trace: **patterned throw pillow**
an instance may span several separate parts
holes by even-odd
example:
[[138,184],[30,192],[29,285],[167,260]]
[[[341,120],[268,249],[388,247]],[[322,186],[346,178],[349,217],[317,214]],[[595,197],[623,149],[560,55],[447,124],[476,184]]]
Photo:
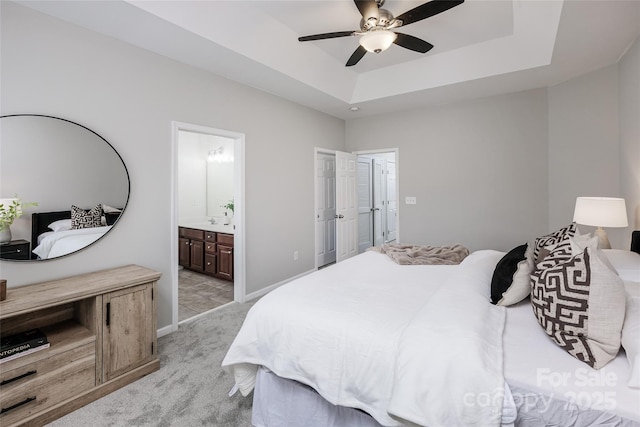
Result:
[[539,263],[545,256],[541,256],[541,250],[544,248],[553,247],[557,245],[566,238],[575,236],[576,230],[576,226],[575,222],[567,226],[547,235],[536,238],[533,245],[533,255],[534,263]]
[[625,311],[625,291],[623,282],[616,273],[610,270],[600,258],[598,252],[588,248],[581,253],[564,262],[544,270],[535,271],[532,275],[531,302],[534,313],[539,323],[552,340],[571,355],[596,369],[600,369],[616,356],[619,350]]
[[72,229],[80,229],[85,228],[98,227],[102,226],[102,220],[103,212],[102,205],[98,203],[95,207],[88,211],[85,210],[72,205],[71,208],[71,217]]
[[563,238],[556,243],[541,248],[538,255],[539,258],[535,266],[534,272],[552,267],[560,263],[570,260],[576,253],[573,252],[571,242],[573,238],[566,234]]

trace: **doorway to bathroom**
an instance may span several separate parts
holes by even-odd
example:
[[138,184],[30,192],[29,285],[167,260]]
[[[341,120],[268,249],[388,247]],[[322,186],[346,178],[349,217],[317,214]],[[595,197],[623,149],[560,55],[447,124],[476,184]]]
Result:
[[176,262],[173,287],[173,323],[176,327],[180,323],[194,318],[233,301],[244,301],[244,266],[242,197],[243,191],[244,136],[237,133],[194,125],[174,122],[174,190],[175,213],[172,244],[175,249]]

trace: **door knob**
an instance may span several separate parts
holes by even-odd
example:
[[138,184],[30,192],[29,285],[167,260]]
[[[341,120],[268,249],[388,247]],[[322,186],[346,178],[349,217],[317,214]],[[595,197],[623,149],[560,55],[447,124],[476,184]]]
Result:
[[345,217],[341,214],[339,215],[335,215],[335,218],[338,219],[342,219]]

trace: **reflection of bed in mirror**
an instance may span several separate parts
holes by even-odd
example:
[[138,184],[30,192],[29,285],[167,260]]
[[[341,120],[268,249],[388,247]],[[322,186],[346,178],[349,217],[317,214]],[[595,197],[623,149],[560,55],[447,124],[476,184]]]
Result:
[[[26,203],[37,203],[37,207],[30,207],[11,225],[12,239],[29,241],[32,250],[38,246],[37,236],[45,232],[52,232],[47,227],[54,221],[68,218],[72,204],[84,208],[101,204],[126,209],[129,195],[129,176],[123,160],[110,143],[94,131],[80,124],[61,118],[39,115],[19,114],[0,116],[0,198],[18,197]],[[35,218],[35,223],[30,222],[34,211],[45,216]],[[52,258],[32,255],[30,261]],[[25,175],[25,170],[34,172]],[[56,239],[63,235],[57,233]]]
[[71,229],[71,210],[65,211],[32,213],[32,230],[31,239],[33,247],[32,254],[32,259],[48,259],[55,258],[75,252],[88,246],[103,236],[115,223],[120,216],[120,212],[103,212],[103,226],[96,227],[75,229]]

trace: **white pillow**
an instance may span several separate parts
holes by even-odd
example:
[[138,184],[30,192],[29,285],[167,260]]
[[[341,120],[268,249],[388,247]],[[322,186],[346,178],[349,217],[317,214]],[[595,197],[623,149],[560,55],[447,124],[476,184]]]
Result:
[[583,252],[585,249],[589,248],[592,253],[597,252],[600,259],[612,272],[619,275],[615,267],[611,263],[606,254],[600,249],[598,247],[599,240],[597,236],[592,236],[589,234],[584,235],[577,235],[569,239],[573,256]]
[[534,268],[533,259],[533,251],[529,245],[525,253],[525,259],[518,263],[516,271],[513,276],[513,280],[511,286],[503,293],[502,298],[498,301],[497,305],[502,306],[508,306],[513,305],[523,300],[529,296],[531,288],[530,281],[530,275]]
[[72,230],[71,219],[63,219],[54,222],[48,225],[48,228],[54,231],[55,232],[68,230]]
[[102,205],[103,209],[103,212],[106,213],[121,213],[122,211],[121,209],[115,208],[104,204]]
[[569,239],[570,241],[573,255],[576,255],[582,252],[587,248],[590,248],[595,251],[598,247],[598,236],[591,236],[591,234],[587,234],[581,235],[582,234],[577,234]]
[[640,282],[640,254],[631,251],[615,249],[602,249],[610,262],[618,273],[619,276],[625,281]]
[[630,375],[627,383],[629,387],[636,388],[640,388],[640,293],[640,283],[625,282],[626,298],[626,306],[625,319],[622,331],[621,343],[625,351],[630,367]]

